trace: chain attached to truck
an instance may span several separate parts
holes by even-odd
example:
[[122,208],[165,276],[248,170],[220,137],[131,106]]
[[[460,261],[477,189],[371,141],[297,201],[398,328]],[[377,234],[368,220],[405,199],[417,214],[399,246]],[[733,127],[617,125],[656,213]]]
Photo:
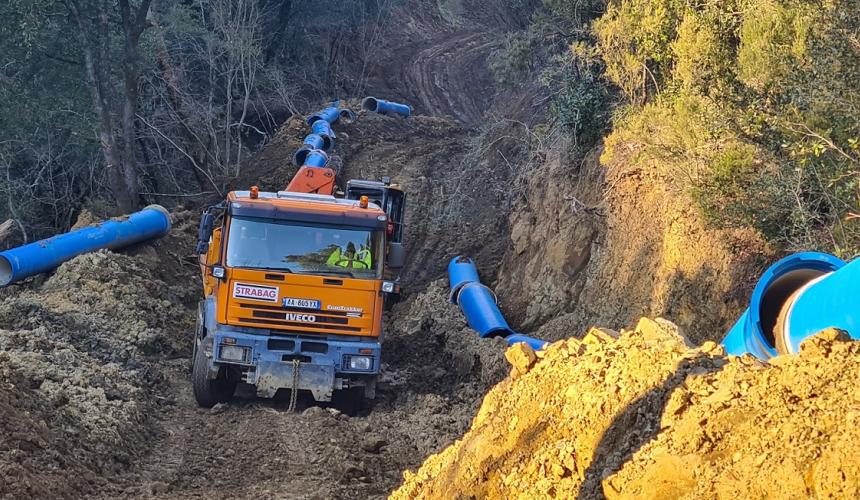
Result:
[[290,397],[290,401],[287,412],[291,413],[295,412],[297,401],[301,361],[297,358],[293,360],[293,370],[291,393]]

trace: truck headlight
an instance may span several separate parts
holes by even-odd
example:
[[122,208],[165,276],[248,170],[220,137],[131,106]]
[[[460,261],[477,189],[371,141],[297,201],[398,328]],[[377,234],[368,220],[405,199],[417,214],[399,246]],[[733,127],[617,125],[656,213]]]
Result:
[[382,291],[386,293],[393,293],[395,289],[395,282],[386,281],[382,283]]
[[236,362],[243,362],[247,361],[249,350],[248,348],[234,345],[220,345],[219,358],[220,360]]
[[369,356],[348,356],[347,365],[350,370],[361,371],[370,371],[373,366],[373,357]]

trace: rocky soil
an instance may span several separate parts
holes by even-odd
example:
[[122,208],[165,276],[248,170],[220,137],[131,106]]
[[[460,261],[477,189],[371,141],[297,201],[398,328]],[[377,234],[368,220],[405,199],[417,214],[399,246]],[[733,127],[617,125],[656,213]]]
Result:
[[641,319],[634,331],[618,333],[594,328],[581,338],[558,341],[537,355],[521,343],[506,353],[513,366],[511,375],[487,394],[468,432],[452,446],[428,459],[416,472],[405,472],[405,483],[391,497],[395,499],[434,498],[778,498],[856,498],[860,491],[860,477],[854,445],[860,437],[856,424],[860,416],[860,400],[855,381],[860,372],[860,343],[833,329],[804,342],[800,355],[779,357],[766,364],[750,357],[725,356],[721,347],[711,341],[692,349],[675,325],[664,320]]
[[[600,162],[600,149],[584,155],[563,143],[538,155],[530,149],[527,117],[535,108],[528,94],[500,99],[486,64],[505,29],[524,21],[509,13],[486,10],[480,0],[444,0],[432,3],[408,1],[380,39],[378,58],[367,70],[367,93],[413,103],[418,114],[407,120],[360,112],[355,124],[339,124],[336,157],[343,179],[391,177],[408,192],[407,241],[410,265],[402,275],[406,298],[389,313],[383,348],[383,372],[375,405],[353,418],[303,398],[297,413],[287,413],[287,403],[243,397],[209,411],[197,407],[191,394],[189,354],[200,284],[194,251],[198,208],[173,211],[174,229],[169,237],[120,252],[99,252],[72,259],[53,272],[0,291],[0,498],[383,498],[395,489],[394,498],[682,496],[857,496],[856,459],[849,448],[856,440],[858,347],[833,332],[808,343],[800,356],[763,362],[724,356],[716,345],[689,346],[720,337],[739,312],[758,272],[773,254],[755,235],[740,231],[718,232],[704,226],[653,170],[628,171],[623,157]],[[479,340],[447,299],[446,264],[458,253],[476,257],[484,281],[498,289],[501,305],[516,327],[554,341],[577,335],[596,323],[616,328],[643,316],[668,316],[681,325],[682,337],[669,322],[644,320],[630,333],[592,329],[584,338],[559,341],[542,354],[518,347],[505,352],[502,340]],[[296,171],[289,160],[308,128],[295,116],[244,169],[236,188],[283,189]],[[99,219],[82,213],[81,225]]]

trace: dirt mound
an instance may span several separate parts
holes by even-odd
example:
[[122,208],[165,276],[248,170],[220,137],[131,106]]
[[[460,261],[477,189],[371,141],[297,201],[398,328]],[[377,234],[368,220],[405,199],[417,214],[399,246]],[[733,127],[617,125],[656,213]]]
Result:
[[825,332],[805,343],[800,356],[775,358],[769,365],[748,357],[725,357],[720,346],[710,342],[691,350],[670,322],[642,319],[635,330],[613,339],[612,333],[593,330],[581,340],[570,339],[552,344],[531,367],[526,360],[516,372],[488,393],[468,433],[454,445],[428,459],[416,473],[405,472],[405,483],[391,498],[459,498],[474,497],[587,498],[692,497],[856,497],[860,491],[860,476],[852,443],[860,439],[856,423],[860,415],[860,400],[855,383],[860,373],[860,343],[847,341],[841,332]]
[[111,476],[126,469],[145,452],[147,440],[155,432],[150,413],[158,404],[151,391],[164,382],[156,365],[161,357],[174,357],[188,353],[188,331],[192,328],[194,313],[186,305],[193,301],[179,281],[189,280],[194,268],[186,261],[178,266],[165,248],[181,248],[194,233],[190,213],[176,213],[172,234],[157,243],[144,244],[123,254],[106,251],[85,254],[63,264],[50,277],[40,277],[30,283],[6,288],[0,295],[0,391],[0,481],[0,494],[15,497],[71,496],[91,490]]

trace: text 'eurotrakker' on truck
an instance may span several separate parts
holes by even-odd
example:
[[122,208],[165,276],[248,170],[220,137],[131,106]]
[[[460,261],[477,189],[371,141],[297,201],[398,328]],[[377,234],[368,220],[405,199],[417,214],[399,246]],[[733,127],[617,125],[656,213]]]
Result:
[[329,125],[349,112],[334,105],[307,119],[314,129],[294,158],[301,166],[285,191],[263,192],[255,188],[230,192],[224,201],[205,210],[201,219],[198,245],[205,297],[200,303],[194,344],[192,379],[195,399],[206,408],[231,399],[239,383],[253,385],[258,396],[272,398],[280,391],[289,391],[293,410],[298,392],[307,390],[317,402],[331,402],[351,412],[360,407],[365,398],[373,399],[380,367],[383,307],[388,297],[399,292],[398,273],[406,259],[402,243],[405,194],[386,178],[381,181],[349,180],[341,197],[335,197],[337,172],[328,166],[326,150],[332,147],[334,135]]

